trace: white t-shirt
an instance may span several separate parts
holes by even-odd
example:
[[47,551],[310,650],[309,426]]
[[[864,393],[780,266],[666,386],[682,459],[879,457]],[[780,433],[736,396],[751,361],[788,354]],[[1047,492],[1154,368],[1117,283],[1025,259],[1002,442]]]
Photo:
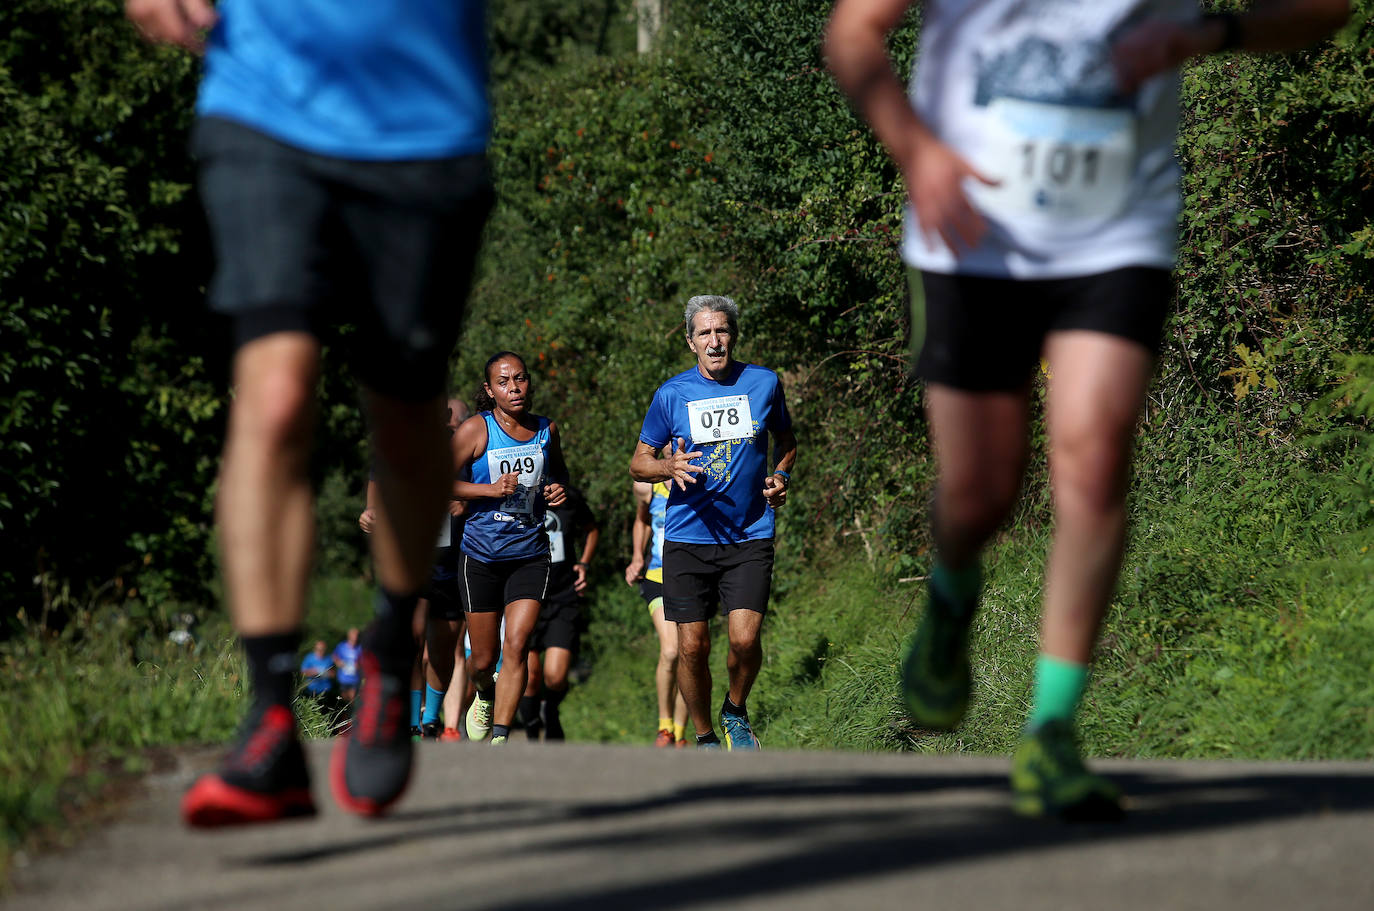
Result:
[[1109,54],[1112,42],[1128,28],[1151,17],[1187,21],[1199,15],[1195,0],[930,0],[926,4],[919,51],[908,92],[914,109],[935,134],[986,176],[1002,181],[996,189],[966,180],[966,192],[990,225],[980,245],[956,258],[937,236],[929,248],[908,206],[903,243],[904,261],[925,271],[1022,278],[1048,278],[1087,275],[1129,266],[1173,267],[1177,238],[1179,170],[1174,154],[1178,117],[1178,74],[1170,72],[1151,79],[1130,96],[1118,90]]

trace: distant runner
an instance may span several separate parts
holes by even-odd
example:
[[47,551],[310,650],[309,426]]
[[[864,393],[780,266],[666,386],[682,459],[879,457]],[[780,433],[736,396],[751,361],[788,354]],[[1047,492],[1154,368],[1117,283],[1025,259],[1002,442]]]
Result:
[[[662,590],[663,586],[662,552],[669,487],[664,482],[648,483],[635,480],[633,487],[636,503],[636,510],[632,533],[633,557],[625,572],[626,584],[637,587],[647,606],[659,640],[659,654],[656,666],[655,679],[659,715],[654,747],[686,747],[685,728],[688,715],[686,704],[677,685],[678,653],[678,627],[664,618]],[[650,554],[647,566],[643,554],[647,545]]]
[[905,92],[887,60],[885,40],[914,3],[909,0],[839,0],[824,39],[828,65],[899,166],[909,198],[903,249],[913,296],[913,332],[939,474],[932,514],[937,553],[922,621],[902,660],[903,691],[915,721],[933,729],[952,729],[963,719],[972,685],[966,642],[980,592],[980,553],[1015,505],[1027,457],[1030,376],[1040,357],[1047,359],[1050,377],[1046,411],[1055,518],[1031,711],[1012,769],[1013,807],[1022,815],[1107,820],[1122,814],[1117,787],[1085,769],[1072,722],[1086,684],[1093,645],[1117,579],[1126,537],[1126,499],[1132,443],[1171,299],[1180,193],[1174,150],[1178,115],[1178,66],[1193,56],[1230,50],[1287,50],[1315,42],[1346,20],[1347,3],[1328,0],[1273,2],[1248,13],[1199,14],[1188,0],[1110,0],[1028,3],[1015,0],[926,3],[917,68]]
[[[770,595],[774,554],[774,509],[784,505],[797,448],[779,377],[770,369],[734,361],[733,352],[739,337],[738,307],[729,297],[705,295],[690,298],[684,312],[685,338],[698,364],[664,383],[654,395],[630,464],[633,479],[646,483],[671,482],[677,486],[667,504],[663,553],[664,616],[679,627],[678,683],[694,725],[698,749],[720,749],[710,712],[711,689],[709,620],[720,609],[725,610],[729,643],[727,692],[719,715],[727,750],[755,750],[760,746],[748,718],[746,702],[762,661],[761,628]],[[774,468],[769,469],[767,446],[770,434],[774,443]]]

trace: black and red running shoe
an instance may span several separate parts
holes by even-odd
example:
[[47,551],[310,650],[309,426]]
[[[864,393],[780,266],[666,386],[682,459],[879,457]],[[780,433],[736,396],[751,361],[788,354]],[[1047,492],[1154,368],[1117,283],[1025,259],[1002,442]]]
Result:
[[317,811],[310,792],[309,774],[291,710],[281,704],[254,710],[245,721],[237,741],[216,772],[207,774],[198,779],[183,797],[181,808],[183,820],[190,827],[210,828],[266,822],[295,817],[313,816]]
[[354,719],[350,731],[337,742],[331,757],[330,780],[335,800],[346,810],[365,816],[380,816],[398,800],[407,787],[412,766],[413,744],[409,723],[409,659],[390,663],[404,672],[390,672],[384,669],[375,651],[365,641],[359,664],[362,680],[354,705]]

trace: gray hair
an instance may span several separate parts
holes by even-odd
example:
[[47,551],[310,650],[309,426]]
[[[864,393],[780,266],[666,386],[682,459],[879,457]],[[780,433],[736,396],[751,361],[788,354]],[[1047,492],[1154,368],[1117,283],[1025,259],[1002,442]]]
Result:
[[726,315],[731,334],[738,338],[738,328],[739,308],[732,298],[719,295],[698,295],[690,298],[687,303],[684,312],[684,322],[686,334],[690,339],[693,333],[693,319],[698,312],[720,312]]

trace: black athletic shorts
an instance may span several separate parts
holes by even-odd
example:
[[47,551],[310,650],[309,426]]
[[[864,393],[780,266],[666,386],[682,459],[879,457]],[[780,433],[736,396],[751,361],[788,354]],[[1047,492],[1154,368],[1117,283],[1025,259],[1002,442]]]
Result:
[[575,596],[571,598],[562,597],[548,600],[542,604],[539,615],[528,642],[531,651],[542,651],[548,648],[564,648],[576,654],[579,650],[581,630],[580,613],[580,600]]
[[1000,392],[1024,389],[1041,357],[1042,344],[1051,331],[1092,330],[1132,340],[1155,354],[1174,293],[1172,273],[1159,268],[1130,267],[1084,277],[1026,280],[908,271],[912,305],[912,348],[918,353],[914,373],[927,381],[971,392]]
[[639,580],[638,589],[641,596],[646,603],[651,605],[653,601],[663,596],[663,586],[661,582],[646,579]]
[[371,389],[402,400],[423,401],[445,391],[448,360],[457,337],[482,230],[495,199],[485,155],[409,161],[361,161],[321,156],[289,146],[236,122],[210,117],[197,121],[191,144],[199,165],[199,188],[211,230],[217,267],[208,293],[212,308],[233,318],[237,346],[279,331],[305,332],[323,339],[326,327],[353,324],[351,363],[359,379]]
[[464,616],[463,600],[459,588],[457,576],[441,579],[432,579],[423,595],[429,603],[429,618],[451,621],[461,620]]
[[465,553],[461,558],[459,579],[464,608],[469,613],[500,612],[509,604],[521,600],[545,601],[550,565],[547,555],[520,560],[500,561],[488,563],[476,559]]
[[723,607],[725,613],[741,608],[765,614],[770,595],[775,543],[771,538],[724,545],[665,542],[663,548],[663,591],[665,619],[677,623],[707,620]]

